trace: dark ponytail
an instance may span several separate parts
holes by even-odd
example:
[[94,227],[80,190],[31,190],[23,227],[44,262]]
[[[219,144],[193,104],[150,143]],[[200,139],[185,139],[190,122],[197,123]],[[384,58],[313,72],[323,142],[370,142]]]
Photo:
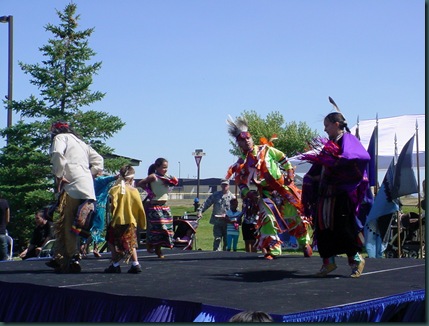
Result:
[[348,127],[347,122],[345,118],[342,113],[338,112],[332,112],[324,118],[332,123],[337,123],[338,121],[340,130],[346,130],[346,132],[350,133],[350,129]]
[[165,162],[169,162],[164,158],[161,157],[156,159],[155,163],[151,164],[148,169],[148,175],[155,173],[157,168],[161,166]]

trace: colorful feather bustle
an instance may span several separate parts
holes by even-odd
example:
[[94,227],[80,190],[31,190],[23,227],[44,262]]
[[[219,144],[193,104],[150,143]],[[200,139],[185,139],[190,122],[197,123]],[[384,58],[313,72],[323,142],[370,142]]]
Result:
[[325,138],[316,138],[309,144],[312,150],[308,152],[299,155],[299,159],[313,164],[326,165],[330,166],[334,164],[341,156],[341,149],[338,144],[332,141]]

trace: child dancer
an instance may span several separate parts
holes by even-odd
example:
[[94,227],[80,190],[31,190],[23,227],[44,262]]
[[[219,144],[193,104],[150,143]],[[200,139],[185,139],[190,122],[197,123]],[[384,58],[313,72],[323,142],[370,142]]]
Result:
[[167,174],[168,166],[168,161],[163,158],[159,158],[148,168],[148,175],[146,178],[139,181],[138,185],[147,191],[149,200],[146,202],[145,207],[147,213],[148,221],[147,236],[146,240],[148,252],[155,252],[159,258],[164,258],[160,247],[173,248],[174,244],[173,219],[169,206],[166,205],[170,188],[178,184],[178,179]]
[[237,246],[239,235],[239,225],[241,224],[241,220],[242,212],[237,210],[238,206],[238,200],[234,197],[230,202],[230,209],[226,212],[227,230],[227,251],[230,251],[232,246],[233,251],[237,251]]
[[138,260],[136,248],[138,247],[137,242],[137,236],[136,229],[138,225],[142,229],[146,229],[146,217],[140,195],[137,189],[132,186],[134,175],[134,169],[131,165],[126,165],[121,168],[119,175],[118,183],[110,189],[109,194],[111,201],[111,212],[112,218],[107,230],[107,240],[112,256],[112,263],[109,267],[105,269],[105,273],[121,273],[120,262],[123,259],[127,264],[131,256],[132,261],[132,265],[127,273],[139,273],[142,271]]

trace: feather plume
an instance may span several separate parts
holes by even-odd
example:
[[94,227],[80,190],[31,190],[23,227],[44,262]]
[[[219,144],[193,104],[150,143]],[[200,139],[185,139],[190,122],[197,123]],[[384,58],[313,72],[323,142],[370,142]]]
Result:
[[228,118],[226,121],[228,125],[228,132],[231,137],[236,138],[242,132],[247,132],[248,130],[248,123],[246,119],[242,117],[237,117],[233,122],[233,118],[229,115],[228,114]]
[[333,99],[329,96],[329,101],[334,107],[334,108],[337,112],[341,112],[340,110]]

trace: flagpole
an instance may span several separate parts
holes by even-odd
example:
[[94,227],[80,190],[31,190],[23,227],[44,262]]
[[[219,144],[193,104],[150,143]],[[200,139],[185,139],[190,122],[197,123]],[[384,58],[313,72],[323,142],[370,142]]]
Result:
[[397,140],[397,135],[395,132],[394,141],[394,152],[395,164],[397,163],[398,155]]
[[419,159],[419,151],[418,130],[418,122],[416,119],[416,155],[417,175],[418,201],[419,221],[419,227],[420,247],[420,258],[423,258],[423,231],[421,205],[420,183],[420,173],[419,168],[420,170]]
[[375,196],[378,192],[378,112],[376,115],[376,124],[375,143],[375,183],[374,194]]
[[360,141],[359,128],[359,114],[357,117],[357,126],[355,132],[355,137],[359,139]]
[[[398,258],[401,258],[402,254],[401,249],[401,235],[402,227],[400,211],[397,211],[396,215],[397,217],[397,234],[398,254]],[[394,164],[396,165],[398,157],[397,140],[397,136],[395,132],[394,141]],[[395,166],[395,170],[396,172],[396,168]]]

